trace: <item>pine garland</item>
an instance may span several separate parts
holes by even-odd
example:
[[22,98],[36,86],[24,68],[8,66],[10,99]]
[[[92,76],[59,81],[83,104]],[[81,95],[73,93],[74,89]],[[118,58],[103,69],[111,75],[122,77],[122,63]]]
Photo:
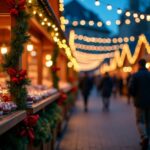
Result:
[[[28,41],[29,37],[27,34],[28,28],[28,20],[30,16],[29,15],[25,10],[25,1],[21,0],[18,0],[17,2],[13,0],[7,0],[8,4],[9,5],[11,9],[10,10],[11,15],[15,18],[15,25],[12,30],[12,35],[11,44],[11,49],[9,53],[4,56],[4,62],[3,66],[5,70],[12,69],[13,69],[19,72],[21,67],[20,66],[20,62],[21,58],[24,48],[24,44]],[[17,80],[11,80],[11,75],[10,77],[10,81],[7,82],[9,90],[14,102],[17,104],[19,110],[20,109],[25,109],[26,107],[27,90],[26,90],[25,86],[29,84],[29,79],[27,78],[22,79],[21,83],[17,84],[19,83],[15,82]],[[16,73],[16,78],[18,78],[18,73]]]
[[57,63],[57,58],[59,54],[59,49],[57,45],[55,45],[55,48],[53,52],[52,59],[53,63],[53,67],[51,67],[51,72],[53,84],[53,87],[57,89],[59,88],[58,81],[59,83],[59,78],[57,74],[57,72],[59,69],[59,67],[58,69],[56,65]]

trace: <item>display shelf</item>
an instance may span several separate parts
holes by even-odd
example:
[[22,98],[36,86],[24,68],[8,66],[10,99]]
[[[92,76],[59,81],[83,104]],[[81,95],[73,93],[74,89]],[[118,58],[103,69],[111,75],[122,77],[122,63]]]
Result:
[[59,98],[60,94],[61,93],[56,93],[52,95],[47,98],[44,99],[38,102],[33,104],[32,107],[33,108],[28,108],[27,112],[31,114],[33,113],[33,114],[38,112],[39,111],[43,109],[50,104]]
[[23,120],[26,116],[26,111],[15,111],[17,112],[13,112],[10,114],[1,116],[0,119],[0,135],[4,133],[10,129]]

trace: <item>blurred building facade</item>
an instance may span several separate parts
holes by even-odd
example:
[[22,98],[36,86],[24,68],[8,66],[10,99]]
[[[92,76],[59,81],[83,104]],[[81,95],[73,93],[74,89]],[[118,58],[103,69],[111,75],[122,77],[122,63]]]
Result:
[[[138,23],[136,22],[134,17],[133,16],[132,14],[130,17],[128,17],[126,16],[124,11],[123,15],[120,16],[121,24],[119,27],[119,36],[125,37],[126,36],[130,36],[132,35],[137,36],[141,34],[147,34],[149,31],[150,23],[146,21],[142,20]],[[150,0],[130,0],[129,3],[130,1],[129,5],[129,9],[132,13],[136,13],[140,12],[142,14],[147,14],[148,12],[148,8],[150,9],[148,6],[150,4]],[[126,20],[126,19],[130,19],[131,23],[129,25],[125,24]]]

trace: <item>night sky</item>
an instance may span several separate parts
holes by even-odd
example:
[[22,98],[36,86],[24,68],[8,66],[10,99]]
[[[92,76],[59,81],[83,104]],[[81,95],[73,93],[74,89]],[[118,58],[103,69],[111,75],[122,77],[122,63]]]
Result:
[[[118,29],[117,31],[117,25],[115,25],[115,20],[119,19],[119,16],[116,11],[117,11],[117,8],[120,8],[124,10],[128,9],[129,6],[128,1],[129,0],[100,0],[100,6],[95,6],[95,0],[78,0],[82,5],[96,13],[102,21],[105,21],[110,20],[112,23],[112,25],[107,27],[115,33],[117,33]],[[111,4],[113,8],[111,11],[107,10],[106,6],[108,5],[106,4]],[[72,0],[64,0],[64,2],[65,4],[71,1]]]

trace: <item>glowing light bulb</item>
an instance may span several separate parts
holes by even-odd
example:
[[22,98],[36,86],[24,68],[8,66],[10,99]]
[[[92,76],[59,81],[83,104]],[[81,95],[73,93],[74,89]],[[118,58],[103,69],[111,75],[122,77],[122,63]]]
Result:
[[116,25],[120,25],[121,23],[121,21],[120,20],[116,20]]
[[121,14],[122,13],[122,9],[118,8],[117,11],[118,14]]
[[106,25],[110,26],[111,25],[111,21],[107,20],[109,21],[106,21]]
[[46,62],[46,67],[51,67],[53,64],[54,63],[50,60]]
[[125,15],[128,17],[132,14],[128,11],[126,11]]
[[95,5],[98,6],[100,5],[100,1],[99,0],[95,0]]
[[6,54],[8,50],[5,44],[2,44],[1,50],[1,54],[4,54],[2,55]]
[[27,51],[29,51],[29,52],[33,50],[33,45],[34,44],[31,43],[27,44]]
[[112,10],[112,6],[109,4],[108,3],[107,8],[108,10]]

